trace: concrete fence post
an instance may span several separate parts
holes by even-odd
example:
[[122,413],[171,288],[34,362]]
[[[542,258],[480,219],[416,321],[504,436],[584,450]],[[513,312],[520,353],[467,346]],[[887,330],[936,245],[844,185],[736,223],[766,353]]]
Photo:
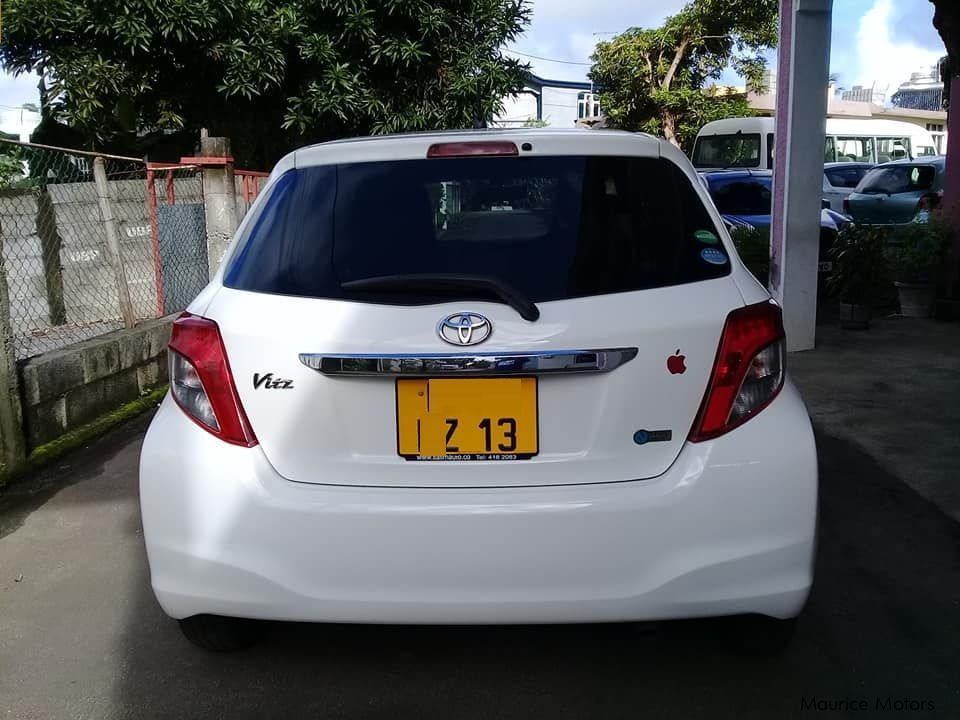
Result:
[[37,208],[35,227],[41,246],[49,319],[52,326],[63,325],[67,320],[64,293],[62,260],[60,254],[62,241],[57,229],[55,209],[46,185],[39,187],[36,200]]
[[19,388],[10,315],[10,305],[6,269],[3,256],[2,235],[0,235],[0,484],[21,466],[25,458],[25,443],[23,430]]
[[120,311],[125,327],[130,328],[134,327],[136,322],[121,252],[118,230],[112,207],[112,199],[106,173],[104,159],[97,156],[94,160],[94,175],[101,217],[104,225],[107,251],[114,275],[118,293]]
[[217,271],[238,224],[236,204],[236,192],[234,176],[234,165],[229,138],[201,136],[201,157],[192,159],[198,161],[202,168],[202,182],[206,224],[208,265],[209,277],[213,277]]

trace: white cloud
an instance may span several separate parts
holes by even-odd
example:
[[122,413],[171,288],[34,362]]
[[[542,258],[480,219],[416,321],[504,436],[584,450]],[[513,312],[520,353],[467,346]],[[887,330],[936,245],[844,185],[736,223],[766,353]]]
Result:
[[[587,23],[592,31],[604,30],[621,31],[629,26],[658,24],[667,15],[678,11],[688,0],[634,0],[628,3],[620,0],[530,0],[533,11],[533,25],[552,22],[571,23]],[[605,23],[615,25],[610,27],[599,27]]]
[[39,77],[31,73],[17,76],[0,71],[0,106],[17,108],[26,103],[39,104],[39,93],[38,89]]
[[[895,36],[896,28],[893,0],[876,0],[872,6],[862,17],[856,35],[857,60],[858,68],[857,73],[851,73],[849,83],[870,86],[875,83],[878,90],[886,90],[889,98],[901,83],[907,80],[912,72],[929,69],[945,51],[918,46],[911,39],[900,39]],[[933,8],[927,3],[923,3],[930,13],[922,13],[913,21],[929,23]]]
[[520,59],[531,63],[533,72],[543,77],[565,80],[584,80],[589,69],[589,58],[597,42],[635,26],[655,27],[660,25],[665,17],[678,11],[688,0],[636,0],[626,3],[621,0],[530,0],[533,13],[531,22],[523,36],[511,45],[511,49],[524,53],[567,62],[553,62],[525,57]]

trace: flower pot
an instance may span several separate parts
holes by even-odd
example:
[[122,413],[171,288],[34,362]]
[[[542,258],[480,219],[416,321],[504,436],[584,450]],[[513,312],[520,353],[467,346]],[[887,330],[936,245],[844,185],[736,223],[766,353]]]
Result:
[[899,281],[894,283],[898,292],[901,313],[902,317],[919,318],[926,318],[930,316],[935,294],[935,285],[927,283],[908,283]]
[[840,321],[841,327],[845,329],[868,329],[871,312],[870,306],[868,305],[841,303],[842,313]]

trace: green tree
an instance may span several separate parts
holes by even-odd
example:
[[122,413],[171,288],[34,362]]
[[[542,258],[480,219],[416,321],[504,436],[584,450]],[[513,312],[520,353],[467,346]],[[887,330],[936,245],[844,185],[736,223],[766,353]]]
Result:
[[89,143],[110,143],[180,132],[193,140],[200,128],[233,138],[237,153],[268,161],[296,144],[350,135],[469,126],[496,113],[502,96],[521,89],[526,66],[501,54],[502,46],[519,36],[531,15],[527,0],[7,0],[4,4],[4,32],[0,57],[6,70],[18,73],[36,70],[48,80],[47,92],[53,120],[80,131]]
[[16,151],[16,146],[10,146],[6,144],[0,144],[0,190],[14,187],[23,180],[25,174],[22,159]]
[[761,52],[777,43],[778,0],[693,0],[677,14],[667,18],[660,28],[632,28],[608,41],[599,42],[592,57],[591,79],[601,88],[601,105],[609,125],[626,129],[641,130],[661,135],[677,146],[686,146],[705,122],[720,118],[751,114],[745,98],[741,96],[704,93],[706,81],[718,79],[725,68],[732,67],[746,78],[749,87],[761,88],[765,62]]

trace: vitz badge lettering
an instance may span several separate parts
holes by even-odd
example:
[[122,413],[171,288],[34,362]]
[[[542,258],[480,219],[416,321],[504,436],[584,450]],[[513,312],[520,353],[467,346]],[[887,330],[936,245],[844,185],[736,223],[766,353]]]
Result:
[[253,385],[254,389],[260,389],[261,387],[267,389],[293,389],[293,380],[287,379],[274,379],[273,374],[269,373],[262,375],[256,372],[253,376]]

